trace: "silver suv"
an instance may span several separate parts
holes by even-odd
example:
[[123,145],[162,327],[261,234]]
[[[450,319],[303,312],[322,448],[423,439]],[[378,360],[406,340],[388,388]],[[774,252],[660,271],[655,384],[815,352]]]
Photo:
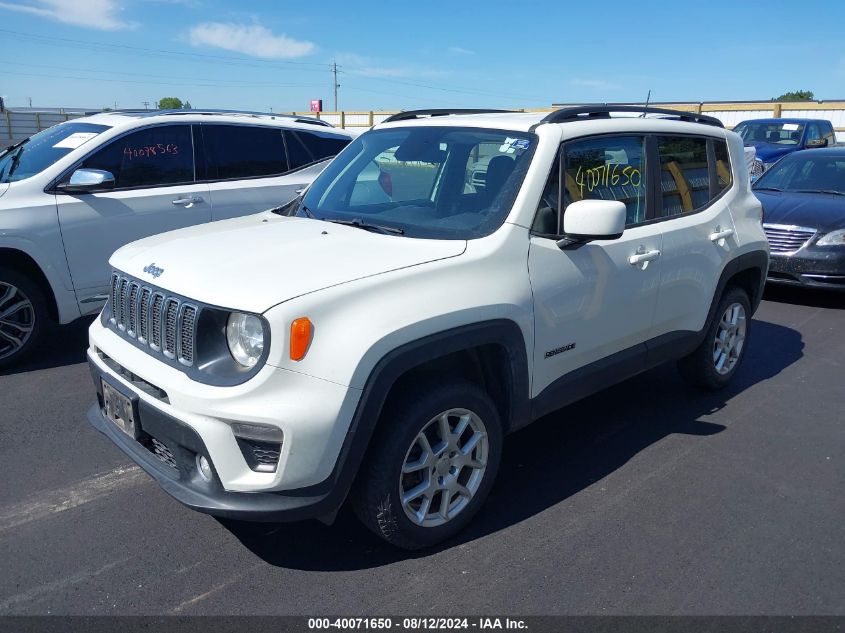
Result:
[[175,110],[171,111],[126,111],[98,114],[56,125],[0,152],[0,367],[18,362],[35,347],[51,322],[65,323],[101,309],[107,297],[109,278],[108,258],[117,248],[129,242],[168,230],[254,213],[287,203],[324,168],[328,160],[349,143],[352,136],[317,119],[232,111]]

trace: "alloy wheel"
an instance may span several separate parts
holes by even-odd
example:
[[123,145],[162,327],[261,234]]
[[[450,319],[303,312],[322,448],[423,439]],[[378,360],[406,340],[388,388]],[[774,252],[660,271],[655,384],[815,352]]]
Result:
[[399,480],[399,493],[402,506],[407,516],[413,523],[425,527],[434,527],[445,524],[459,514],[470,502],[481,485],[486,470],[489,451],[489,442],[485,425],[478,415],[466,409],[453,408],[440,414],[429,421],[415,438],[406,454]]
[[35,309],[31,301],[19,288],[6,282],[0,281],[0,359],[7,358],[18,352],[24,347],[31,336],[35,325]]
[[721,375],[726,375],[732,371],[740,359],[746,336],[746,315],[744,307],[739,303],[733,303],[724,312],[717,328],[713,350],[713,360],[716,371]]

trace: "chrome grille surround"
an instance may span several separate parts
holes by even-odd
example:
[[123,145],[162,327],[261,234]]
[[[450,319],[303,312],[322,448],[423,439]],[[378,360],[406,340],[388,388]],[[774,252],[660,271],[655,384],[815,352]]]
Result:
[[791,254],[796,252],[802,248],[815,236],[817,232],[814,228],[791,225],[772,224],[764,223],[763,226],[769,245],[771,253],[778,254]]
[[127,276],[116,272],[112,274],[110,311],[108,325],[126,337],[133,339],[153,352],[161,353],[168,359],[178,359],[179,363],[185,366],[192,366],[195,358],[195,326],[199,311],[198,306],[189,303],[181,298],[147,286]]

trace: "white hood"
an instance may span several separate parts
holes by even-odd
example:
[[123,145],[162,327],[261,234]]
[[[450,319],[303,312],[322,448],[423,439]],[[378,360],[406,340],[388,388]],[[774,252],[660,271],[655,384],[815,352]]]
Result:
[[[466,249],[464,240],[428,240],[378,234],[351,227],[308,219],[283,217],[267,212],[235,219],[210,223],[157,235],[128,244],[114,253],[110,260],[112,267],[127,274],[180,295],[209,304],[260,313],[283,301],[328,287],[393,270],[459,255]],[[156,278],[143,270],[152,264],[163,272]]]

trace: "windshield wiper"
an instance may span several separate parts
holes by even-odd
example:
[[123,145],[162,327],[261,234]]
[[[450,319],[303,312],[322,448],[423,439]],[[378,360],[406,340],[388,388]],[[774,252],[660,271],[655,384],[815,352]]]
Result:
[[836,195],[845,196],[845,192],[835,190],[823,189],[800,189],[794,191],[798,192],[807,193],[820,193]]
[[368,223],[364,222],[362,219],[342,220],[338,219],[320,218],[324,221],[330,222],[347,226],[388,234],[402,235],[406,232],[400,228],[381,225]]
[[782,192],[783,190],[779,188],[773,187],[752,187],[752,190],[758,190],[771,191]]

